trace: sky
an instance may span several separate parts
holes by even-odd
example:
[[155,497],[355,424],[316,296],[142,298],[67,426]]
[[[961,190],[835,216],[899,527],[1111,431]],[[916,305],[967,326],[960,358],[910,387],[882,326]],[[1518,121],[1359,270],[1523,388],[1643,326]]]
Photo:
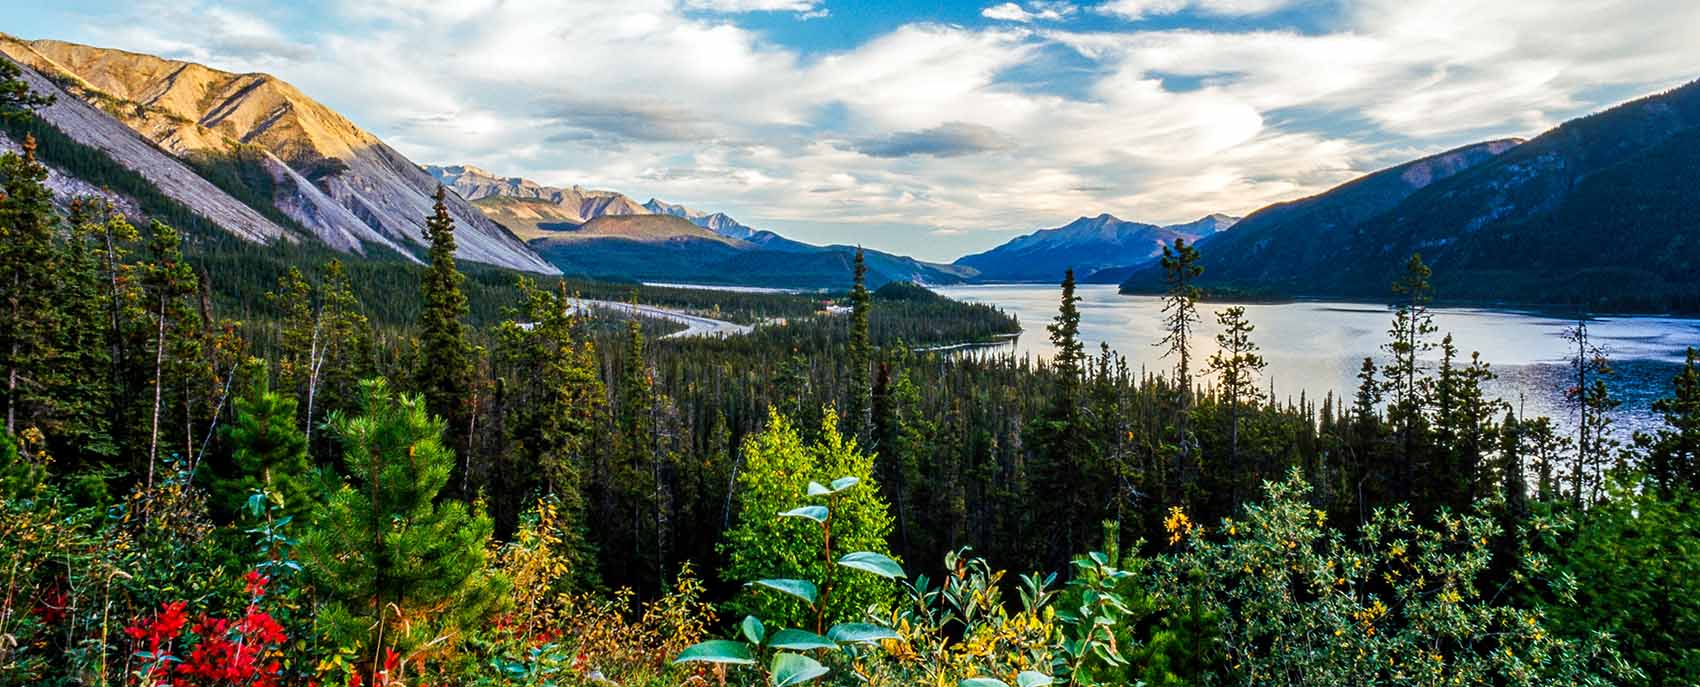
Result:
[[1562,121],[1700,78],[1700,3],[1693,0],[1090,0],[851,2],[844,0],[310,0],[286,2],[167,0],[28,0],[8,9],[0,30],[26,38],[53,38],[186,59],[229,71],[262,71],[284,78],[422,164],[467,164],[552,185],[581,185],[727,212],[746,224],[810,242],[855,244],[943,261],[991,247],[1017,235],[1105,212],[1130,220],[1172,224],[1219,212],[1235,215],[1318,192],[1362,174],[1468,143],[1509,136],[1530,137]]

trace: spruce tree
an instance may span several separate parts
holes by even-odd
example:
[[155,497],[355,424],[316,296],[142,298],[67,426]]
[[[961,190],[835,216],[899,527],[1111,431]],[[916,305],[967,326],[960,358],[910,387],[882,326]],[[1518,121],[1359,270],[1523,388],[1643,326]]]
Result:
[[[440,185],[436,192],[433,213],[426,222],[425,235],[429,243],[429,262],[421,286],[424,306],[419,319],[419,355],[414,380],[417,389],[424,397],[427,411],[445,422],[445,443],[465,461],[468,457],[472,414],[473,350],[467,339],[464,322],[469,306],[462,288],[464,277],[457,269],[455,257],[454,221],[446,209],[446,190]],[[466,480],[463,462],[461,481]]]
[[584,472],[588,469],[606,411],[606,398],[592,343],[580,340],[579,322],[562,282],[553,293],[522,279],[520,320],[509,320],[498,327],[493,363],[498,377],[500,425],[504,437],[502,467],[494,476],[494,500],[498,534],[513,531],[520,511],[540,491],[554,498],[561,546],[580,581],[590,578],[594,565],[585,536]]
[[[199,279],[182,254],[180,236],[174,227],[155,220],[151,225],[147,245],[147,258],[142,270],[144,322],[151,340],[145,349],[151,356],[151,374],[147,376],[152,400],[150,412],[147,456],[146,485],[152,488],[165,430],[164,415],[167,405],[185,408],[194,383],[191,378],[201,358],[199,335],[204,333],[200,320],[201,312],[191,301],[199,292]],[[185,418],[185,430],[180,438],[186,447],[194,440]],[[165,394],[168,386],[172,387],[172,395]]]
[[1611,394],[1605,378],[1614,373],[1604,349],[1593,343],[1585,319],[1579,319],[1577,324],[1563,332],[1564,339],[1575,347],[1570,363],[1574,383],[1565,392],[1574,409],[1578,424],[1574,447],[1575,451],[1569,471],[1572,504],[1577,507],[1586,506],[1599,496],[1604,486],[1605,474],[1615,458],[1618,443],[1611,430],[1613,412],[1620,403]]
[[1258,351],[1259,347],[1250,337],[1255,327],[1246,317],[1244,306],[1234,306],[1217,313],[1217,322],[1223,329],[1216,337],[1218,349],[1208,360],[1208,368],[1218,376],[1218,391],[1227,401],[1229,409],[1229,450],[1228,473],[1234,484],[1234,492],[1231,503],[1237,508],[1240,502],[1239,488],[1243,466],[1240,459],[1239,442],[1242,406],[1248,404],[1254,406],[1262,401],[1263,394],[1257,382],[1257,377],[1267,365]]
[[1428,279],[1431,273],[1418,254],[1413,254],[1407,263],[1405,275],[1392,285],[1393,294],[1403,298],[1396,304],[1394,318],[1389,330],[1390,341],[1382,348],[1393,357],[1382,369],[1384,393],[1388,396],[1387,421],[1398,440],[1399,449],[1394,458],[1390,477],[1393,490],[1400,500],[1410,500],[1412,483],[1424,468],[1425,459],[1421,454],[1427,429],[1425,411],[1430,385],[1425,373],[1423,358],[1435,345],[1427,338],[1437,330],[1427,306],[1432,297]]
[[1661,416],[1664,426],[1651,433],[1638,433],[1634,439],[1646,456],[1646,471],[1649,479],[1662,497],[1671,498],[1680,488],[1700,493],[1700,349],[1689,347],[1686,352],[1685,363],[1672,380],[1672,395],[1653,401],[1652,410]]
[[307,441],[297,422],[297,403],[293,397],[272,390],[262,361],[251,376],[253,381],[245,395],[235,399],[231,423],[225,428],[225,437],[232,450],[230,475],[211,478],[209,487],[215,504],[228,513],[240,513],[251,494],[259,490],[272,497],[283,513],[304,524],[309,513],[316,506],[307,456]]
[[853,284],[850,294],[852,305],[848,362],[850,366],[849,396],[846,408],[850,432],[863,446],[873,450],[879,448],[873,444],[872,389],[870,378],[872,359],[869,325],[871,298],[865,284],[867,271],[863,250],[858,246],[854,257]]
[[1196,248],[1187,244],[1184,239],[1176,238],[1172,245],[1165,245],[1160,263],[1165,272],[1166,291],[1163,310],[1165,337],[1157,344],[1165,348],[1164,357],[1176,357],[1175,383],[1179,393],[1183,410],[1189,402],[1192,381],[1190,374],[1190,337],[1193,327],[1200,320],[1195,306],[1201,292],[1192,282],[1203,273],[1203,268],[1197,264],[1200,256]]
[[36,142],[32,136],[24,138],[22,156],[10,152],[0,155],[0,239],[0,284],[5,285],[0,309],[0,370],[5,396],[5,432],[15,434],[25,425],[38,426],[50,409],[52,389],[48,382],[56,352],[54,346],[59,315],[55,297],[59,278],[55,242],[60,220],[54,211],[51,191],[46,187],[47,169],[35,159]]
[[108,302],[109,292],[102,279],[102,238],[109,223],[122,223],[124,231],[130,229],[122,216],[106,201],[85,198],[72,201],[70,231],[59,252],[56,295],[59,318],[55,330],[55,372],[51,376],[55,409],[49,431],[62,445],[61,459],[70,459],[72,468],[95,462],[105,462],[116,455],[119,449],[113,435],[114,411],[120,394],[114,366],[117,338],[107,319],[115,304]]
[[444,421],[429,414],[421,397],[394,394],[381,378],[362,382],[359,415],[334,414],[327,423],[342,446],[344,471],[351,479],[315,510],[314,522],[297,551],[319,581],[318,593],[324,604],[319,622],[340,645],[356,647],[369,674],[386,648],[417,661],[424,652],[451,652],[466,632],[482,623],[501,598],[505,581],[485,566],[492,525],[490,518],[458,501],[437,499],[455,467],[454,453],[443,444]]
[[23,78],[21,68],[6,57],[0,57],[0,119],[12,119],[26,117],[29,111],[52,104],[54,100],[53,96],[34,92]]

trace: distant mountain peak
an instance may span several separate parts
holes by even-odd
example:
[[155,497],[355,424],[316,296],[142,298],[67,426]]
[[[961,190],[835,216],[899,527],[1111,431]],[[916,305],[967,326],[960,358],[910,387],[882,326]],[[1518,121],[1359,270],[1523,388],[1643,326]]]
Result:
[[1230,226],[1237,219],[1226,215],[1214,214],[1190,223],[1166,226],[1123,220],[1107,211],[1094,216],[1082,216],[1060,227],[1040,230],[1019,236],[991,250],[958,259],[955,264],[980,270],[980,279],[988,281],[1055,281],[1070,267],[1081,277],[1100,271],[1145,263],[1160,253],[1162,244],[1180,238],[1195,241]]

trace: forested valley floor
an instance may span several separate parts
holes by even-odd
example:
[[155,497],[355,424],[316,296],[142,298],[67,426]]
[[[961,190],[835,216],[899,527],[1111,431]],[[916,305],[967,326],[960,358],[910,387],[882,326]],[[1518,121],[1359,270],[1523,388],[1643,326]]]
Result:
[[[1493,368],[1431,322],[1429,271],[1417,255],[1392,290],[1387,343],[1366,355],[1355,395],[1282,402],[1264,396],[1255,325],[1239,307],[1201,313],[1197,250],[1179,241],[1165,249],[1167,370],[1136,374],[1115,351],[1083,348],[1072,272],[1062,277],[1056,318],[1044,326],[1058,353],[1049,360],[926,352],[932,346],[994,339],[1019,325],[993,307],[955,302],[908,283],[865,289],[833,294],[748,294],[522,276],[455,263],[454,225],[438,197],[423,265],[348,257],[307,247],[242,245],[159,204],[144,227],[95,198],[56,207],[40,157],[107,170],[118,188],[138,182],[83,150],[53,152],[48,134],[0,157],[0,405],[0,685],[963,685],[1695,685],[1700,679],[1700,354],[1693,349],[1656,411],[1663,427],[1629,437],[1615,430],[1611,367],[1580,321],[1571,331],[1575,432],[1486,396]],[[642,302],[756,326],[747,336],[660,338],[680,325],[579,312],[576,298]],[[29,132],[28,93],[0,88],[10,127]],[[1193,331],[1216,331],[1220,351],[1202,359],[1187,343]]]

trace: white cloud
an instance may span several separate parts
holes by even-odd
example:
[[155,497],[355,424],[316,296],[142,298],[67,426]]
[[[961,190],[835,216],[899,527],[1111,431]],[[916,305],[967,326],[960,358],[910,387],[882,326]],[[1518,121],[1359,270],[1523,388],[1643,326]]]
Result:
[[686,0],[685,4],[688,8],[728,13],[773,11],[808,13],[816,11],[820,4],[819,0]]
[[1266,14],[1298,4],[1302,0],[1110,0],[1097,5],[1094,9],[1098,12],[1131,20],[1139,20],[1151,16],[1172,14],[1188,9],[1193,9],[1209,15],[1226,16],[1252,16]]
[[995,20],[1028,23],[1039,21],[1056,21],[1061,20],[1075,13],[1078,8],[1070,2],[1034,2],[1029,4],[1030,10],[1014,2],[1006,2],[1001,4],[987,7],[981,11],[981,16]]
[[[1525,135],[1623,98],[1692,79],[1700,62],[1700,5],[1686,0],[1525,0],[1360,0],[1329,17],[1325,33],[1282,30],[1145,30],[1135,22],[1096,32],[1063,31],[1044,14],[1068,17],[1073,5],[1030,2],[993,4],[984,15],[1005,22],[982,28],[919,22],[901,25],[847,48],[806,55],[737,25],[737,15],[705,16],[700,10],[820,12],[826,5],[812,0],[630,0],[619,3],[496,0],[419,4],[405,0],[341,0],[337,22],[311,33],[290,33],[256,15],[210,6],[148,5],[123,18],[105,17],[82,28],[86,41],[188,58],[226,69],[271,71],[346,115],[419,162],[467,163],[552,184],[581,183],[728,212],[748,224],[818,240],[849,241],[848,231],[867,231],[868,245],[942,260],[1026,230],[1103,212],[1153,222],[1187,221],[1212,211],[1242,214],[1265,204],[1313,193],[1373,169],[1489,136]],[[1273,0],[1125,0],[1114,4],[1139,17],[1191,9],[1203,14],[1257,15],[1292,3]]]

